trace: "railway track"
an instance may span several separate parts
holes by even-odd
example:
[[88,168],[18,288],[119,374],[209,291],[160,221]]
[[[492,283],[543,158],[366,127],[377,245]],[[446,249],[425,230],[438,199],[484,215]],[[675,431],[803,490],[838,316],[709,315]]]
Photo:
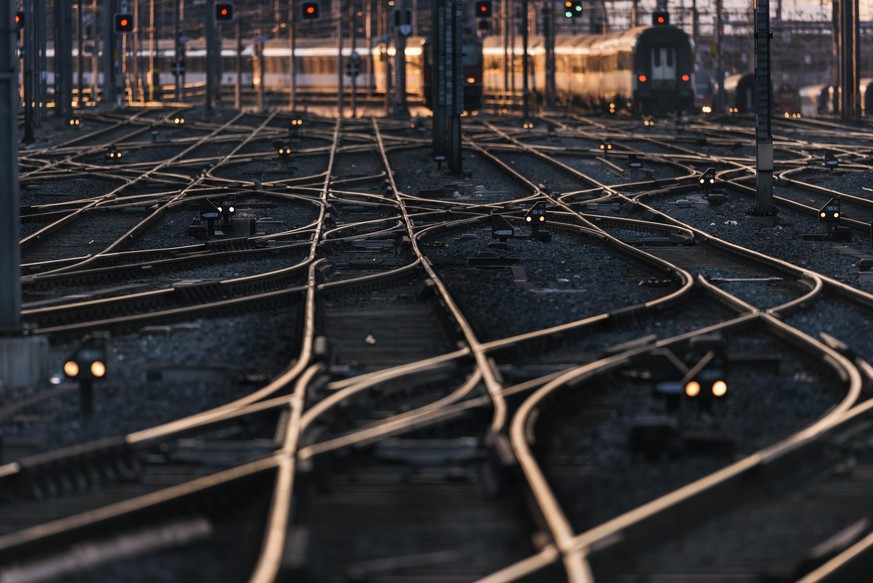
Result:
[[[230,557],[197,574],[267,583],[288,578],[317,581],[685,581],[731,577],[735,580],[861,581],[870,555],[866,455],[873,345],[860,323],[873,321],[873,294],[852,266],[868,256],[864,234],[873,213],[859,179],[870,172],[866,129],[834,137],[834,127],[794,120],[778,122],[776,200],[783,221],[773,230],[746,229],[741,218],[752,199],[754,158],[748,121],[735,118],[725,130],[704,119],[673,121],[544,113],[525,128],[511,118],[480,116],[465,123],[463,173],[453,177],[430,156],[427,121],[305,119],[301,130],[285,115],[158,109],[117,112],[68,141],[22,155],[25,318],[28,333],[47,335],[57,358],[87,332],[111,329],[130,370],[118,375],[135,387],[146,366],[139,352],[181,345],[192,322],[213,330],[212,351],[248,357],[267,349],[270,364],[234,363],[246,376],[224,392],[199,364],[202,388],[220,395],[111,437],[32,455],[14,454],[0,470],[0,577],[4,580],[110,580],[135,575],[185,581],[204,549]],[[75,406],[75,390],[65,387],[0,401],[0,431],[22,423],[51,424],[51,411]],[[232,196],[247,230],[192,240],[185,230],[202,203]],[[817,209],[836,196],[846,209],[838,224],[853,230],[849,241],[823,237]],[[708,197],[698,180],[713,167],[722,199]],[[222,342],[224,331],[258,321],[257,330]],[[124,163],[109,166],[102,157],[110,146],[125,151]],[[829,172],[817,160],[825,149],[835,152],[840,166]],[[534,207],[545,211],[543,226],[533,230],[525,217]],[[171,386],[172,366],[153,376],[151,382]],[[120,408],[150,406],[128,391]],[[713,374],[726,381],[727,395],[713,393]],[[72,560],[84,543],[96,561]]]

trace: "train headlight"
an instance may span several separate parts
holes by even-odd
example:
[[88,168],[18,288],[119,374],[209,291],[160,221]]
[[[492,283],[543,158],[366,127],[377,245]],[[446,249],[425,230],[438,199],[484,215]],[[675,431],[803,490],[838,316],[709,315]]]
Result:
[[66,376],[70,378],[74,378],[78,375],[80,370],[78,363],[72,360],[65,362],[63,369]]
[[476,82],[476,78],[474,77],[469,77],[465,79],[468,84],[473,84]]
[[233,213],[235,212],[235,208],[232,206],[230,206],[228,210],[229,213]]
[[727,391],[727,386],[726,382],[722,380],[719,380],[712,384],[712,394],[716,397],[722,397],[726,395]]
[[834,212],[833,214],[833,218],[836,219],[838,219],[840,215],[839,216],[839,212]]
[[685,393],[687,396],[692,398],[698,396],[700,393],[700,386],[699,382],[693,380],[686,383],[685,388]]
[[826,212],[822,211],[821,213],[820,211],[820,218],[825,219],[827,215],[826,216]]

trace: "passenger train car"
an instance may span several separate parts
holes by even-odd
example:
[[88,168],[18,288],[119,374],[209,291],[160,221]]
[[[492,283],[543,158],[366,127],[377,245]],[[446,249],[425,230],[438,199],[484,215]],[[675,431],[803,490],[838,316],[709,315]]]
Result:
[[[809,115],[817,114],[822,115],[832,114],[834,111],[833,107],[834,93],[832,86],[828,84],[818,84],[801,88],[802,106],[805,112]],[[859,95],[862,113],[865,117],[873,115],[873,79],[869,78],[862,78],[859,84]]]
[[[623,108],[636,113],[646,114],[694,110],[694,103],[692,47],[689,36],[679,29],[671,26],[650,26],[601,35],[558,36],[556,40],[556,90],[560,99],[589,106],[613,109]],[[485,43],[485,92],[498,90],[504,83],[504,49],[498,38],[488,38]],[[542,37],[535,37],[528,46],[531,59],[529,86],[535,95],[542,95],[545,82],[545,53]],[[520,47],[516,46],[511,68],[516,89],[521,87]]]

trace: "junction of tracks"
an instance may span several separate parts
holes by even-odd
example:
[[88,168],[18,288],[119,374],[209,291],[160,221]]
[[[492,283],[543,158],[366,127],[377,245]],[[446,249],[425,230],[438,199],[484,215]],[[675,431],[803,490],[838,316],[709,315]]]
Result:
[[312,115],[156,108],[80,114],[78,128],[49,126],[20,153],[22,323],[27,337],[47,338],[46,379],[0,393],[0,581],[573,581],[639,582],[866,581],[873,558],[873,419],[867,399],[873,382],[873,240],[873,126],[804,119],[773,119],[775,227],[747,220],[756,195],[754,122],[745,116],[670,120],[557,113],[529,119],[485,114],[464,118],[462,172],[453,175],[432,155],[429,119],[334,119]]

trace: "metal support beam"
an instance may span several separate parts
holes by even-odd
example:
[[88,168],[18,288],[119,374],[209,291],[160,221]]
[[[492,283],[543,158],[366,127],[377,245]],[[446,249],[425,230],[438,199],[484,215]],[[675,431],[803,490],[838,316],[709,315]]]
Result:
[[35,114],[35,76],[34,72],[36,61],[35,27],[29,24],[34,16],[34,3],[25,1],[24,5],[25,17],[23,67],[24,127],[24,141],[31,144],[34,140]]
[[157,39],[158,33],[157,29],[156,6],[156,0],[150,0],[149,5],[149,27],[148,31],[149,35],[149,88],[150,90],[149,101],[158,101],[162,99],[160,81],[160,72],[158,66],[158,44]]
[[462,66],[463,52],[461,28],[462,16],[462,6],[460,0],[433,0],[433,62],[432,101],[434,105],[433,136],[434,156],[438,159],[446,159],[451,173],[460,173],[462,169],[461,142],[461,116],[463,112],[463,89]]
[[769,0],[755,0],[755,65],[756,140],[757,154],[756,158],[757,180],[757,196],[754,216],[759,223],[775,224],[776,209],[773,200],[773,175],[774,155],[771,124],[772,106],[770,56],[770,42],[772,35],[770,27]]
[[543,5],[543,15],[544,34],[545,40],[544,44],[545,54],[545,101],[548,108],[554,108],[556,104],[556,85],[555,74],[556,70],[555,53],[555,6],[553,0],[546,0]]
[[73,80],[72,57],[72,9],[70,0],[55,0],[54,4],[55,46],[54,71],[55,77],[54,89],[55,109],[55,116],[67,119],[72,115],[72,94]]
[[529,9],[529,0],[522,0],[521,28],[522,32],[522,118],[526,120],[529,118],[530,95],[529,80],[529,21],[528,15]]
[[[396,92],[395,113],[405,115],[407,111],[406,66],[406,58],[405,54],[407,43],[407,39],[405,35],[401,34],[399,26],[395,23],[395,52]],[[406,0],[400,0],[399,10],[401,14],[407,9]]]
[[18,145],[19,138],[17,114],[19,106],[18,83],[17,33],[14,26],[14,15],[18,7],[16,0],[0,0],[0,34],[2,38],[0,45],[0,334],[12,334],[20,332],[21,286],[20,277],[19,216]]
[[839,5],[839,26],[835,33],[839,43],[839,88],[840,113],[842,121],[855,121],[860,119],[860,100],[859,91],[860,73],[859,50],[859,31],[858,0],[837,0]]
[[102,101],[104,105],[114,105],[116,101],[116,85],[115,81],[116,63],[117,59],[115,37],[113,30],[113,22],[114,4],[113,0],[103,0],[103,7],[102,30],[103,52],[103,94]]
[[217,35],[214,20],[214,0],[207,0],[205,6],[205,25],[206,47],[206,83],[205,104],[206,112],[212,112],[215,102],[215,92],[221,88],[215,88],[215,54],[218,49],[219,53],[221,48],[217,48]]
[[343,47],[343,34],[344,32],[343,23],[342,0],[337,0],[336,5],[337,37],[337,50],[338,82],[337,86],[338,90],[338,96],[337,106],[338,116],[341,120],[344,116],[344,60],[342,51]]
[[294,112],[297,108],[297,72],[296,45],[297,7],[294,0],[289,0],[289,50],[290,96],[290,109]]

